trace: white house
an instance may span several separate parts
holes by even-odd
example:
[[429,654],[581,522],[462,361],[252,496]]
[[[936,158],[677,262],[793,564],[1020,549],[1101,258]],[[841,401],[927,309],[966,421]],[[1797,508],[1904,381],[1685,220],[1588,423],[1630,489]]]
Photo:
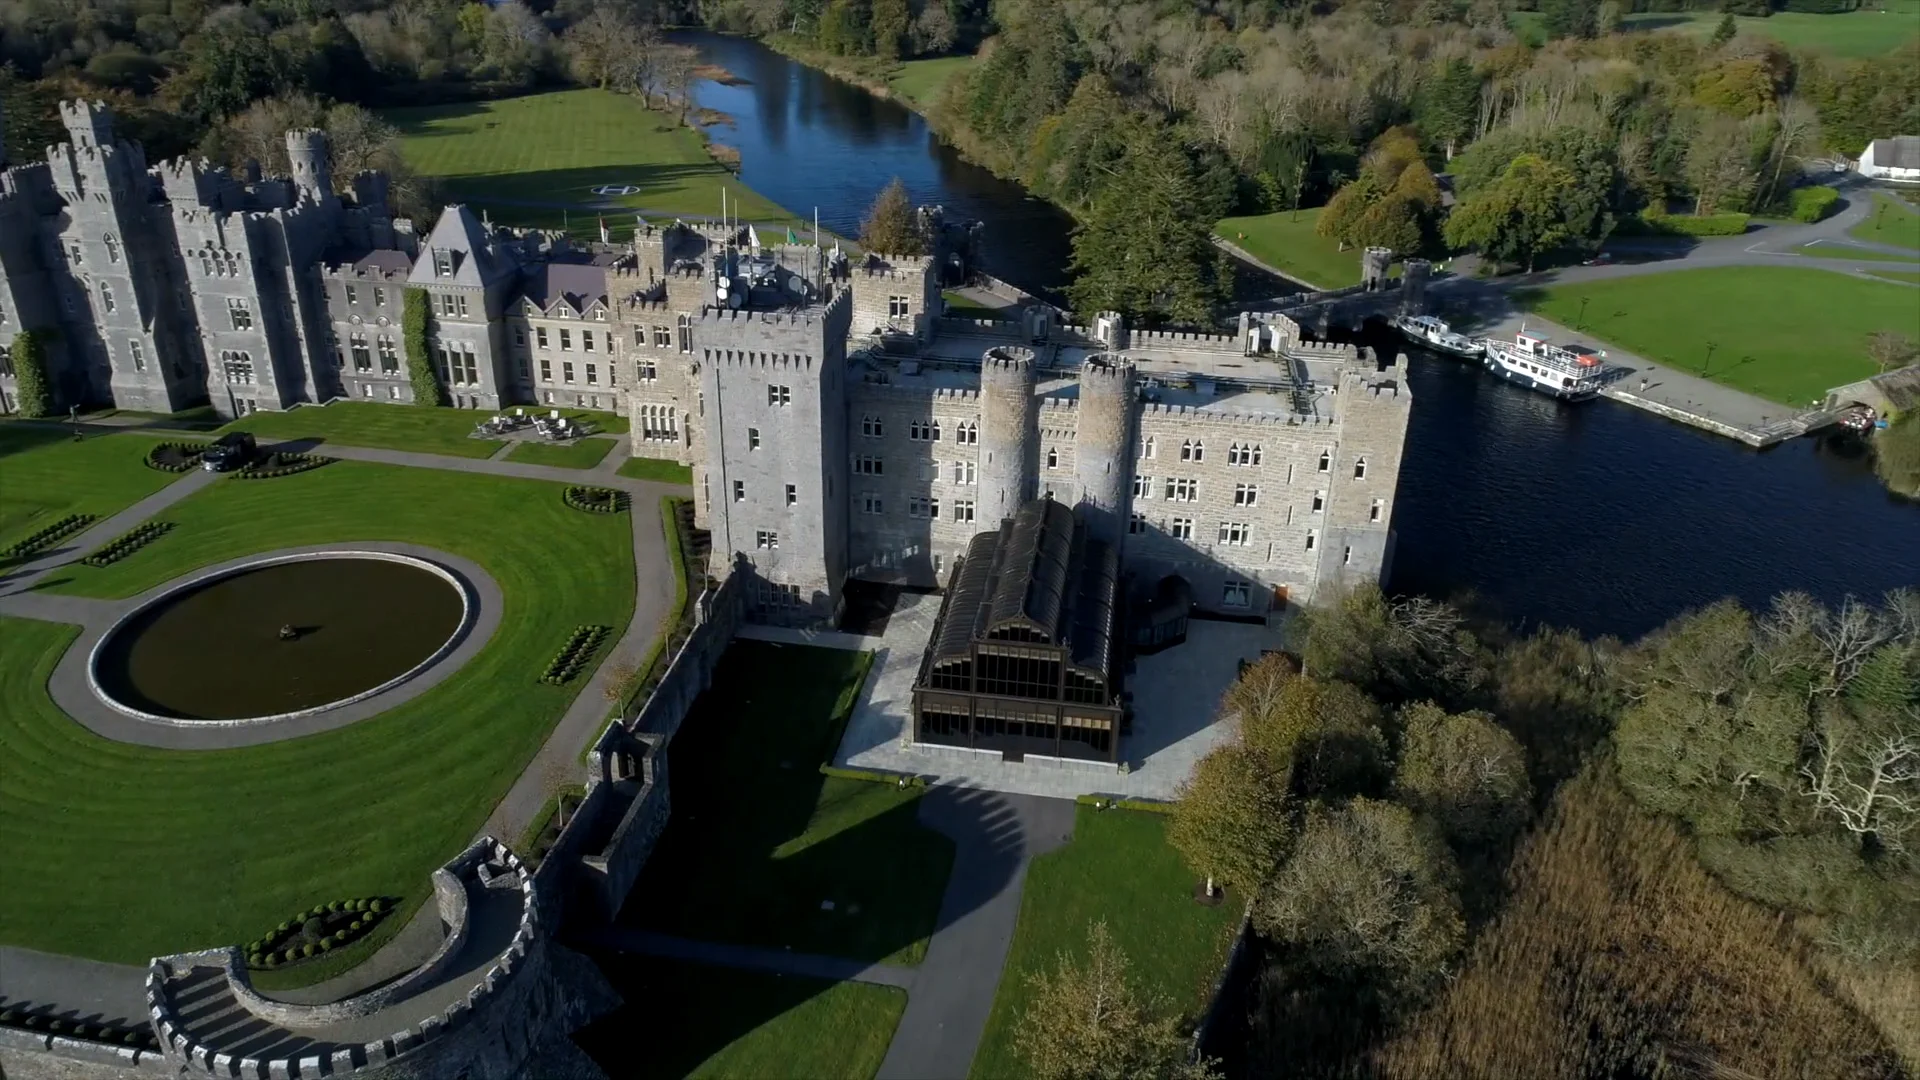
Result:
[[1863,176],[1900,181],[1920,181],[1920,136],[1899,136],[1874,140],[1860,157],[1857,168]]

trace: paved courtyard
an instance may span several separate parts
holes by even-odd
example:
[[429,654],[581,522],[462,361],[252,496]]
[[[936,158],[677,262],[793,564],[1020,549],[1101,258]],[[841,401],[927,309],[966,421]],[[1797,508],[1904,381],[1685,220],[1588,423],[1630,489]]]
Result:
[[1214,722],[1215,705],[1237,675],[1239,660],[1257,658],[1263,649],[1279,648],[1280,634],[1261,625],[1193,620],[1186,643],[1141,659],[1126,684],[1135,695],[1133,729],[1120,748],[1129,770],[1097,763],[1028,757],[1022,763],[1004,763],[998,753],[953,748],[901,745],[909,724],[912,686],[939,610],[940,596],[903,593],[880,636],[794,632],[761,627],[743,628],[742,635],[875,651],[875,662],[835,758],[835,765],[924,775],[940,784],[1046,797],[1068,798],[1095,793],[1147,799],[1171,799],[1197,760],[1227,736],[1226,728]]

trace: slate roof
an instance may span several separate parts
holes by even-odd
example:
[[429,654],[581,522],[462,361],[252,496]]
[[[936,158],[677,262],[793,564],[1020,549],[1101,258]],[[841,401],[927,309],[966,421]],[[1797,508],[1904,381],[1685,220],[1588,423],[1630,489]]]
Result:
[[[457,204],[446,207],[430,234],[421,245],[420,256],[409,279],[411,284],[427,286],[448,284],[481,288],[513,270],[512,265],[496,259],[487,238],[485,227],[466,206]],[[447,277],[436,274],[436,252],[445,251],[452,255],[452,275]]]
[[348,268],[371,274],[405,277],[411,273],[414,259],[404,251],[396,249],[336,248],[328,251],[322,257],[323,265],[329,268]]
[[1920,136],[1908,135],[1873,140],[1870,150],[1874,165],[1883,167],[1920,170]]
[[931,646],[935,664],[969,658],[973,642],[991,640],[1030,641],[1065,646],[1070,665],[1105,682],[1110,678],[1113,620],[1119,577],[1117,552],[1108,544],[1088,537],[1065,505],[1047,498],[1027,502],[996,532],[979,533],[970,542]]
[[598,262],[556,262],[550,261],[533,266],[521,286],[521,294],[544,311],[552,311],[555,301],[564,301],[577,315],[586,312],[595,301],[605,304],[608,298],[606,266]]
[[1920,363],[1872,377],[1870,381],[1881,391],[1890,405],[1904,412],[1920,406]]

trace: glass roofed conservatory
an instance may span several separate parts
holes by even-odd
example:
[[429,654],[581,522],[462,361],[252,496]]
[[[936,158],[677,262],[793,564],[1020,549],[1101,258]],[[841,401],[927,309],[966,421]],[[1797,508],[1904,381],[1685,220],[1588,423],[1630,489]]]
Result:
[[1091,537],[1066,506],[1045,498],[1028,502],[996,532],[977,534],[951,580],[913,695],[914,736],[920,742],[1000,751],[1012,760],[1032,754],[1116,762],[1123,714],[1116,659],[1114,655],[1118,554],[1109,544]]

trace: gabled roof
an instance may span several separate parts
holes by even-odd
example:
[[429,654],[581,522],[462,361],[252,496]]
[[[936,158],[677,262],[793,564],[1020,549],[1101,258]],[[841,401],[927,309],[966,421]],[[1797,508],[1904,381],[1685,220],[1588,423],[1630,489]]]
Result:
[[1907,169],[1920,169],[1920,136],[1908,135],[1873,140],[1869,149],[1874,166]]
[[[414,285],[451,285],[484,287],[512,269],[511,265],[503,265],[494,255],[483,225],[466,206],[456,204],[446,207],[429,235],[420,247],[420,254],[409,280]],[[436,271],[442,252],[451,256],[452,275],[440,275]]]
[[564,305],[575,315],[586,314],[596,302],[607,305],[607,276],[605,266],[592,262],[547,262],[531,267],[522,286],[523,297],[546,313],[553,313],[559,305]]

